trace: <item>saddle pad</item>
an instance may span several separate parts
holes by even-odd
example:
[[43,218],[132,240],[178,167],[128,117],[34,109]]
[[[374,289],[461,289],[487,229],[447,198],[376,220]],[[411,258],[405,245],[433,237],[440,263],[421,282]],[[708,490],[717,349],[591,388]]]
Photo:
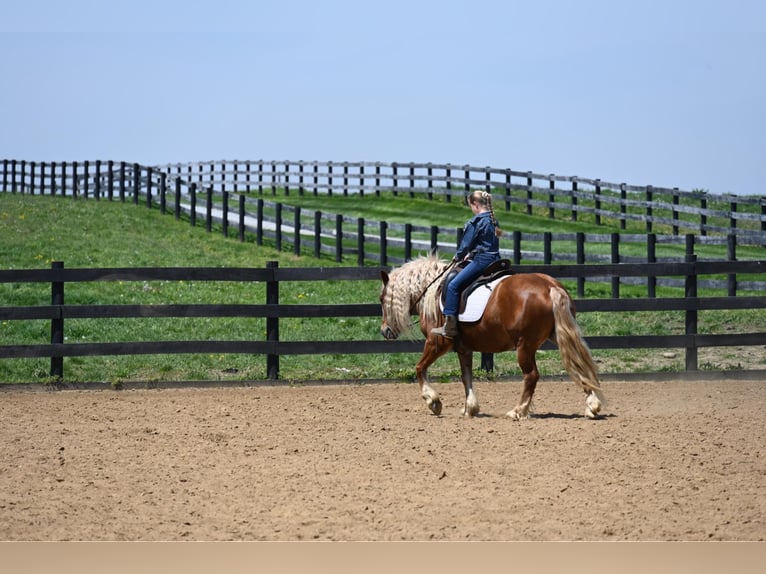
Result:
[[[491,282],[481,286],[476,289],[469,295],[464,312],[459,315],[458,320],[461,322],[475,322],[480,320],[482,316],[489,298],[496,285],[511,276],[505,275]],[[443,305],[440,301],[440,308],[443,312]]]

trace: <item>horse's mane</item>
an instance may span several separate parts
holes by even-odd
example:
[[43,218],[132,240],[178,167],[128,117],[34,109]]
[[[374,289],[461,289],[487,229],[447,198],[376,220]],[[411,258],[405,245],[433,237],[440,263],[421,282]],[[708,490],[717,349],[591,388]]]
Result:
[[[383,305],[385,306],[387,322],[394,331],[402,335],[412,335],[414,328],[414,324],[411,318],[413,314],[420,314],[421,323],[434,324],[439,320],[440,312],[436,295],[439,285],[439,281],[434,281],[446,266],[446,262],[440,259],[435,252],[427,256],[418,257],[391,271]],[[427,286],[427,291],[423,293]]]

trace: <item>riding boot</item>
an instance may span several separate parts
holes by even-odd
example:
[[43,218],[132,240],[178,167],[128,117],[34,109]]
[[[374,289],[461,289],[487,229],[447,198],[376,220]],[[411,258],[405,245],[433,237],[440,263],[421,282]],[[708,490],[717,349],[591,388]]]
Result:
[[456,317],[448,314],[445,318],[445,324],[441,327],[432,329],[430,333],[443,336],[450,339],[456,337],[459,333],[457,325],[457,321]]

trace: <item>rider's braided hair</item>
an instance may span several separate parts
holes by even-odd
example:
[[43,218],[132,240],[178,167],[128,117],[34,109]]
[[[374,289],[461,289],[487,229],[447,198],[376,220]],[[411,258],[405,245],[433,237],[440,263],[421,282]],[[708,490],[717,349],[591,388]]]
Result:
[[489,192],[477,190],[471,193],[468,198],[468,201],[473,204],[478,204],[486,207],[490,213],[490,217],[495,229],[495,234],[498,238],[502,235],[502,231],[496,218],[492,201],[492,196]]

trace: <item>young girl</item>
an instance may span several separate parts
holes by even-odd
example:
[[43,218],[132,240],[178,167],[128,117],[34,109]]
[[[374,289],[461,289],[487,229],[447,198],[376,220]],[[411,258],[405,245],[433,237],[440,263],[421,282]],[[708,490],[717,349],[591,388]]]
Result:
[[452,262],[468,260],[468,265],[461,270],[447,285],[444,311],[445,323],[442,327],[432,329],[432,333],[449,338],[453,338],[458,335],[457,318],[460,293],[491,264],[500,259],[499,248],[499,238],[502,232],[498,225],[492,205],[492,197],[490,193],[483,191],[474,191],[468,197],[468,203],[474,215],[465,225],[462,240]]

